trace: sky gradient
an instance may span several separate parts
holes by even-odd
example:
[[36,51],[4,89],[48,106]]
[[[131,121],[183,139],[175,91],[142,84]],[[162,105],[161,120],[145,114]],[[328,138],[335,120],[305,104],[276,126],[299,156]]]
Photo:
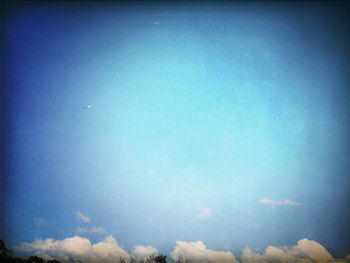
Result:
[[88,3],[53,3],[6,5],[3,21],[3,95],[1,216],[2,238],[11,248],[40,239],[62,240],[73,237],[86,238],[93,243],[116,240],[125,251],[133,251],[135,245],[145,246],[176,258],[175,248],[190,244],[177,242],[202,242],[210,250],[232,252],[238,260],[246,247],[263,251],[269,246],[295,246],[302,239],[317,241],[335,258],[345,258],[350,252],[349,171],[350,94],[349,89],[349,5],[342,3],[242,3],[238,2]]

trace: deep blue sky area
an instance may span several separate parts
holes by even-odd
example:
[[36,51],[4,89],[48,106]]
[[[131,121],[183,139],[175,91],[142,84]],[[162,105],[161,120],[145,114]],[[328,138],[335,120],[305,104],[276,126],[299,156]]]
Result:
[[202,241],[209,249],[232,252],[238,258],[246,246],[263,250],[268,246],[292,246],[304,238],[318,242],[334,257],[343,258],[350,253],[350,183],[349,142],[350,122],[349,59],[350,7],[344,2],[245,2],[95,2],[3,3],[2,34],[2,119],[1,238],[12,247],[39,239],[61,240],[75,236],[86,237],[94,244],[111,234],[127,252],[135,245],[151,246],[169,255],[177,241]]

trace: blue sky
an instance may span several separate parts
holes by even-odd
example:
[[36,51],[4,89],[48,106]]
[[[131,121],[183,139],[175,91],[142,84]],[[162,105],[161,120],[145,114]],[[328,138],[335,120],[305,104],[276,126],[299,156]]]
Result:
[[[246,246],[263,250],[268,246],[293,246],[305,238],[320,243],[332,256],[343,258],[350,253],[349,224],[350,215],[347,204],[349,200],[349,102],[348,52],[348,5],[327,3],[293,4],[220,3],[87,4],[79,3],[74,4],[29,4],[8,10],[4,23],[4,56],[5,112],[2,193],[2,238],[11,246],[46,238],[58,240],[80,235],[95,244],[111,234],[128,252],[136,245],[150,246],[169,256],[178,241],[202,241],[210,250],[231,251],[238,258]],[[94,104],[93,110],[83,107]]]

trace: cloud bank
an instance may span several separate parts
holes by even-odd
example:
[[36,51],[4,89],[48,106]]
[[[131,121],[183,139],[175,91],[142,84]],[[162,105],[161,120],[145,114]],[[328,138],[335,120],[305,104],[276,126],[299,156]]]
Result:
[[243,251],[241,258],[242,263],[257,262],[301,262],[305,263],[312,262],[332,262],[335,260],[322,245],[315,241],[310,240],[306,239],[303,239],[298,241],[296,246],[282,246],[280,247],[268,246],[263,254],[258,253],[253,251],[247,247]]
[[[194,262],[209,263],[254,263],[258,262],[267,263],[273,262],[288,263],[322,263],[326,262],[341,263],[350,262],[350,254],[344,259],[334,259],[326,249],[322,245],[315,241],[306,239],[300,239],[295,246],[283,246],[277,247],[273,246],[269,246],[262,252],[253,251],[247,246],[244,250],[239,262],[235,257],[234,254],[228,251],[216,251],[208,249],[202,241],[191,242],[181,241],[176,241],[176,245],[170,254],[170,258],[176,262],[183,262],[190,263]],[[118,245],[117,241],[110,235],[102,241],[92,245],[89,239],[76,236],[62,240],[44,239],[46,240],[37,239],[31,243],[23,243],[19,246],[13,249],[18,252],[27,252],[47,259],[58,259],[62,261],[110,262],[123,263],[131,263],[131,256],[140,262],[153,254],[157,254],[158,250],[150,246],[134,246],[130,254]]]
[[187,263],[194,262],[232,262],[232,263],[237,262],[234,255],[230,252],[216,251],[211,250],[206,248],[202,241],[193,242],[177,241],[176,246],[170,255],[172,259],[176,261],[183,260],[189,262]]
[[15,250],[23,252],[35,253],[35,255],[43,257],[45,259],[51,259],[53,258],[65,261],[79,261],[77,260],[86,261],[111,262],[130,262],[130,255],[120,247],[115,239],[111,235],[106,237],[103,241],[92,245],[89,239],[76,236],[62,240],[44,239],[46,240],[37,239],[32,243],[23,243],[19,246],[14,248]]
[[298,206],[302,205],[301,203],[292,201],[287,199],[283,199],[283,201],[277,201],[270,199],[266,197],[264,197],[259,200],[259,203],[271,205],[275,206],[276,205],[283,205]]

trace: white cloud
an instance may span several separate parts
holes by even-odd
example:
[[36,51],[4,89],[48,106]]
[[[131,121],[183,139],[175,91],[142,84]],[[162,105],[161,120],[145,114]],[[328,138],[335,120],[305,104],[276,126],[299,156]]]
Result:
[[117,259],[123,258],[126,261],[130,261],[130,258],[129,254],[120,247],[119,246],[116,240],[115,240],[111,235],[106,237],[103,241],[96,244],[92,246],[92,249],[100,262],[101,260],[106,261],[113,261]]
[[328,252],[322,245],[315,241],[310,240],[306,239],[301,239],[303,240],[299,240],[296,246],[282,246],[280,247],[268,246],[263,254],[256,252],[254,252],[250,249],[248,247],[244,249],[241,258],[242,263],[251,262],[296,262],[300,263],[323,262],[333,262],[334,260],[332,256]]
[[64,261],[68,261],[70,260],[75,261],[79,260],[83,261],[114,262],[118,262],[122,259],[126,262],[130,262],[130,257],[127,252],[123,250],[112,236],[108,236],[102,241],[93,245],[91,243],[89,239],[76,236],[62,240],[44,239],[46,240],[37,239],[31,243],[23,243],[19,246],[14,248],[15,250],[25,252],[33,253],[46,259],[56,258]]
[[104,234],[106,233],[106,229],[102,227],[98,226],[93,226],[89,228],[83,228],[79,227],[77,228],[77,232],[80,234],[88,233],[99,234]]
[[[62,261],[111,262],[121,263],[122,262],[130,263],[130,256],[124,249],[120,247],[115,239],[110,235],[102,241],[92,245],[89,239],[77,236],[61,240],[47,239],[44,240],[38,239],[31,243],[23,243],[13,249],[16,251],[21,252],[27,252],[42,257],[47,260],[55,258]],[[306,239],[300,239],[295,246],[282,246],[278,247],[272,246],[268,246],[264,252],[253,251],[248,247],[245,248],[241,257],[241,263],[267,263],[271,262],[290,263],[325,263],[342,263],[349,262],[350,258],[350,254],[344,259],[334,259],[326,249],[322,245],[315,241]],[[175,247],[169,256],[176,261],[182,259],[188,263],[196,262],[207,263],[238,263],[233,254],[228,251],[215,251],[206,248],[202,241],[193,242],[177,241]],[[136,259],[142,260],[153,254],[157,254],[157,249],[149,246],[134,246],[131,252]]]
[[243,248],[243,253],[240,259],[241,259],[242,262],[262,262],[263,260],[263,256],[261,254],[254,252],[248,247],[247,246],[244,250]]
[[143,260],[147,258],[151,255],[153,254],[157,254],[158,250],[150,246],[145,246],[135,245],[131,252],[133,257],[134,257],[139,260]]
[[199,213],[197,214],[197,218],[203,220],[201,219],[205,219],[211,216],[212,214],[211,210],[207,207],[201,207]]
[[283,199],[283,201],[277,201],[270,199],[266,197],[264,197],[259,200],[259,203],[265,204],[269,204],[274,206],[277,205],[285,205],[298,206],[302,205],[301,203],[292,201],[287,199]]
[[231,252],[216,251],[210,250],[206,248],[202,241],[193,242],[177,241],[176,246],[170,255],[173,260],[177,261],[180,259],[187,260],[188,263],[193,262],[231,262],[237,262],[234,256]]
[[75,213],[76,217],[81,220],[85,223],[86,223],[90,222],[90,218],[89,217],[82,214],[82,213],[78,211],[76,212]]

